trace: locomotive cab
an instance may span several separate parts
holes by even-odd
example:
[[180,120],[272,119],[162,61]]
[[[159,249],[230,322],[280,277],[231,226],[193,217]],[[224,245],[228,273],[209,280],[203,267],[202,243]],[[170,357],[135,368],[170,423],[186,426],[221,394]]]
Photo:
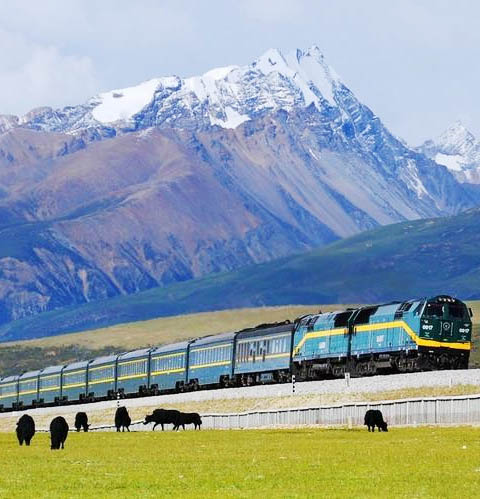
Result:
[[471,341],[472,326],[471,315],[470,311],[463,302],[449,296],[443,295],[432,298],[426,301],[421,318],[420,333],[420,337],[445,343],[447,347],[449,343],[467,343]]

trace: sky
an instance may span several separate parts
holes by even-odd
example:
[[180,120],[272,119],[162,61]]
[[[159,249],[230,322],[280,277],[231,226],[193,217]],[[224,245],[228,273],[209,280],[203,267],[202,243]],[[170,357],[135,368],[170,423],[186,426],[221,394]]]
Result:
[[38,106],[62,107],[81,103],[99,92],[133,85],[150,78],[175,74],[184,77],[202,74],[213,67],[249,64],[271,47],[287,51],[318,45],[329,63],[358,98],[375,112],[394,134],[415,145],[438,135],[458,119],[480,139],[480,64],[480,2],[473,0],[403,0],[399,3],[380,0],[203,0],[67,0],[0,0],[0,114],[22,114]]

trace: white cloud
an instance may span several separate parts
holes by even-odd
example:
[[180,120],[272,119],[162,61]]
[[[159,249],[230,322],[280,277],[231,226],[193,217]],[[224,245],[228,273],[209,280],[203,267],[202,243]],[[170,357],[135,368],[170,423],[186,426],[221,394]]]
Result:
[[46,105],[55,107],[82,102],[97,91],[99,85],[96,77],[92,60],[86,56],[66,55],[61,53],[56,47],[32,43],[20,34],[0,29],[0,45],[2,49],[2,69],[0,73],[0,114],[13,114],[24,113],[35,107]]

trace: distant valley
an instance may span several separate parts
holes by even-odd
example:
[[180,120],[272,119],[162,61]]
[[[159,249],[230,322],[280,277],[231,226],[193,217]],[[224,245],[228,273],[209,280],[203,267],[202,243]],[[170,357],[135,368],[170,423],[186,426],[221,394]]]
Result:
[[227,273],[223,273],[134,294],[48,312],[11,322],[0,327],[0,338],[4,340],[39,337],[159,317],[213,310],[274,305],[332,303],[377,303],[440,294],[449,294],[470,300],[480,300],[480,208],[451,217],[405,222],[375,229],[337,242],[320,249]]

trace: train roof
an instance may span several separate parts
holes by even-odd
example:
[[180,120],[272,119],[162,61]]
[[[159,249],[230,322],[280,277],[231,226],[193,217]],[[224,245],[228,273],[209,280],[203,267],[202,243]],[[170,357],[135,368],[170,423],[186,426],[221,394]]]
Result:
[[118,360],[123,360],[140,357],[147,356],[152,349],[150,348],[143,348],[145,349],[141,349],[129,352],[124,353],[118,356]]
[[190,342],[191,341],[184,341],[182,342],[178,342],[173,344],[163,345],[155,348],[152,352],[152,354],[162,353],[175,351],[182,350],[186,350]]
[[34,377],[39,375],[41,371],[40,370],[36,370],[34,371],[30,371],[26,372],[19,376],[19,379],[24,379]]
[[16,381],[19,379],[19,375],[12,375],[1,379],[0,383],[6,383]]
[[245,338],[264,336],[277,334],[285,332],[290,332],[294,329],[294,324],[289,322],[290,323],[277,323],[261,325],[254,328],[244,329],[246,330],[239,331],[237,337],[238,339]]
[[86,360],[88,361],[82,361],[76,362],[69,364],[64,368],[64,372],[74,370],[85,368],[87,367],[90,362],[90,361]]
[[40,373],[41,375],[48,374],[53,374],[60,373],[64,367],[63,365],[59,366],[50,366],[43,369]]
[[90,363],[90,366],[98,365],[111,362],[115,362],[117,360],[118,354],[114,354],[116,355],[103,356],[98,358],[93,359]]
[[192,346],[195,347],[203,345],[221,342],[233,341],[237,333],[235,332],[227,332],[229,333],[224,333],[216,335],[207,336],[196,340],[192,342]]
[[427,300],[428,302],[445,303],[463,303],[462,301],[456,298],[449,295],[438,295],[433,297],[429,297]]

